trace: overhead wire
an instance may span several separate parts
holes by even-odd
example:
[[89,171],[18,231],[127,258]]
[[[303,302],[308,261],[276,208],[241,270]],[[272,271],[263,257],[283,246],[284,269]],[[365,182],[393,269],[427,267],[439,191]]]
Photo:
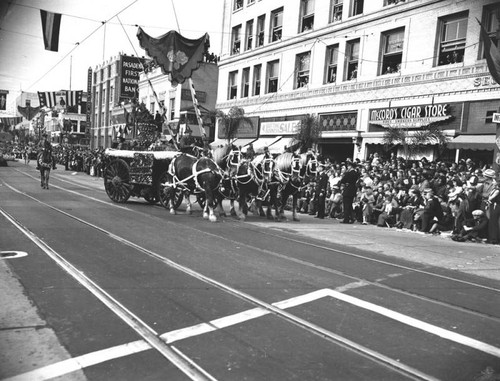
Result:
[[[70,55],[75,50],[83,43],[87,40],[93,35],[102,27],[106,24],[107,21],[102,21],[100,25],[95,29],[81,41],[76,43],[75,46],[54,65],[44,74],[37,80],[29,86],[28,85],[27,89],[33,88],[32,87],[39,82],[49,73]],[[135,0],[130,3],[130,4],[123,8],[109,19],[110,20],[117,16],[134,4],[140,0]]]

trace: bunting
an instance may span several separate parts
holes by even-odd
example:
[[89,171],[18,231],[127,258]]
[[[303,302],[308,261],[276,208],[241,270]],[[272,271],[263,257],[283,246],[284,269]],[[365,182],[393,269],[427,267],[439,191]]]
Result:
[[488,68],[492,77],[493,77],[497,84],[500,84],[500,53],[496,45],[492,41],[487,32],[481,23],[479,23],[481,28],[481,37],[483,41],[485,54],[487,62]]
[[147,34],[139,27],[137,35],[141,47],[145,50],[147,55],[153,58],[158,65],[162,68],[162,72],[169,75],[172,85],[182,84],[186,79],[191,77],[193,71],[197,70],[203,59],[204,54],[209,45],[209,38],[208,33],[198,39],[187,39],[175,31],[171,31],[157,38],[153,38]]
[[59,37],[61,17],[61,14],[50,12],[44,10],[40,10],[41,16],[42,28],[42,32],[44,41],[45,49],[46,50],[57,52],[58,51]]
[[38,92],[40,107],[55,108],[64,108],[68,106],[76,106],[80,104],[82,100],[83,91],[64,91],[48,92]]

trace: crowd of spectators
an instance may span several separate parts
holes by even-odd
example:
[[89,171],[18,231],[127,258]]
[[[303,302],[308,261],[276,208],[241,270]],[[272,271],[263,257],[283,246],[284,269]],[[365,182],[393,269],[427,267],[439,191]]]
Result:
[[[430,161],[425,158],[411,161],[394,157],[384,160],[375,154],[366,160],[347,160],[341,163],[333,163],[326,159],[319,167],[319,177],[324,173],[328,178],[327,189],[319,189],[319,181],[312,181],[303,189],[298,203],[299,213],[307,213],[323,219],[323,206],[325,218],[334,218],[346,223],[372,224],[379,227],[405,229],[428,234],[446,234],[456,241],[471,241],[498,244],[500,240],[499,218],[500,214],[500,190],[495,171],[489,165],[464,158],[457,163]],[[318,205],[321,193],[326,191],[325,205]]]

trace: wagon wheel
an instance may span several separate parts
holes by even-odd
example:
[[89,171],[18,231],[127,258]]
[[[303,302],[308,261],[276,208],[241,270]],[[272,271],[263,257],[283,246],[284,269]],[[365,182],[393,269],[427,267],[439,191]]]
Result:
[[131,189],[128,164],[123,159],[114,159],[106,167],[103,175],[104,179],[104,184],[106,192],[111,200],[117,203],[125,203],[129,198],[131,194]]
[[170,189],[162,184],[168,183],[172,183],[172,176],[166,171],[161,174],[159,179],[157,193],[160,202],[163,207],[170,210],[169,200],[170,198],[169,191],[173,191],[174,203],[174,209],[178,209],[182,202],[184,194],[181,188]]

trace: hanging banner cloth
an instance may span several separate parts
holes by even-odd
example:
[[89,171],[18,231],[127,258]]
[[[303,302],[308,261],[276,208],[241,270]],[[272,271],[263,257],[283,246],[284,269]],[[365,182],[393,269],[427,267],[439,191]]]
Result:
[[28,106],[24,107],[18,106],[18,110],[20,114],[26,118],[28,120],[30,120],[34,118],[36,114],[40,111],[40,107],[34,107]]
[[171,31],[157,38],[152,37],[147,34],[139,27],[137,34],[141,47],[145,50],[147,55],[153,58],[157,64],[161,67],[163,73],[169,75],[172,86],[183,83],[187,79],[191,77],[193,71],[197,70],[203,59],[203,55],[209,46],[209,35],[207,34],[198,39],[187,39],[175,31]]

